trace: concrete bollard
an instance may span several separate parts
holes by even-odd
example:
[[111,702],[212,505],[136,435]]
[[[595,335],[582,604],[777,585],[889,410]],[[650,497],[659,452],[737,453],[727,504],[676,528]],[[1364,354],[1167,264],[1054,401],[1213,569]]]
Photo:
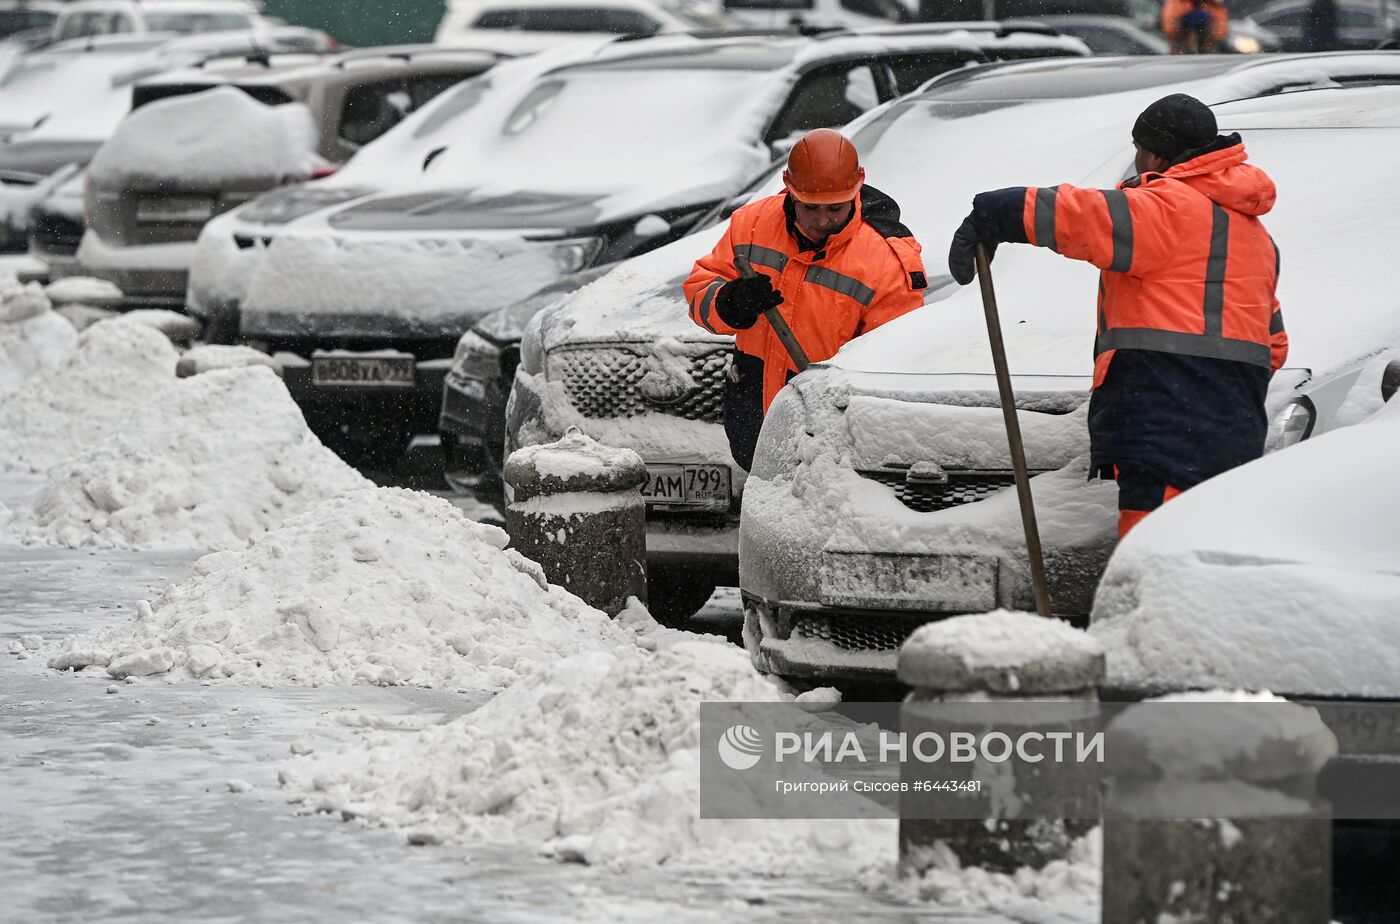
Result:
[[548,579],[575,594],[613,617],[623,610],[629,596],[646,601],[646,541],[645,506],[639,489],[647,480],[646,466],[633,450],[605,447],[573,428],[563,438],[553,443],[522,448],[511,455],[504,468],[504,479],[514,495],[506,510],[506,526],[513,548],[541,565]]
[[[909,739],[927,730],[946,735],[951,719],[966,717],[955,725],[960,731],[995,717],[999,729],[1020,719],[1044,728],[1047,721],[1056,729],[1093,734],[1099,727],[1097,688],[1104,675],[1104,653],[1096,640],[1062,622],[1030,614],[1000,610],[991,613],[956,617],[922,626],[905,643],[898,656],[898,677],[913,688],[901,708],[901,729]],[[981,762],[938,767],[940,777],[979,782],[983,789],[974,795],[960,794],[957,808],[964,817],[900,817],[901,872],[918,876],[953,853],[960,865],[1013,874],[1020,867],[1040,868],[1052,860],[1066,858],[1074,841],[1097,825],[1099,767],[1075,762],[989,766]],[[1073,808],[1065,818],[1006,817],[1005,805],[1045,805],[1048,801]],[[912,787],[914,777],[928,771],[906,761],[904,781]],[[900,815],[918,814],[914,799]]]
[[1106,735],[1114,773],[1104,821],[1102,919],[1125,924],[1155,924],[1162,921],[1208,921],[1214,924],[1327,924],[1331,919],[1331,833],[1329,812],[1316,798],[1318,771],[1336,752],[1336,739],[1313,709],[1263,694],[1242,702],[1221,703],[1222,693],[1172,695],[1129,707],[1107,724]]

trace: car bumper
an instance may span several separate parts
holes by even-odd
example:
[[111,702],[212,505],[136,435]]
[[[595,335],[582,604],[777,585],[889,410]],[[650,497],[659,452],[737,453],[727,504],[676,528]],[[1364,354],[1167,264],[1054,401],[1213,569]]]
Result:
[[78,252],[72,273],[98,278],[112,283],[122,290],[123,296],[120,306],[124,308],[166,308],[176,310],[184,310],[189,276],[189,267],[194,255],[194,243],[117,247],[102,241],[89,229]]
[[284,383],[314,430],[350,428],[386,429],[415,434],[435,434],[445,375],[451,360],[433,359],[416,362],[413,385],[385,386],[324,385],[314,382],[310,358],[286,352],[275,354],[282,366]]
[[504,502],[502,477],[505,424],[506,393],[502,382],[470,378],[449,372],[444,377],[438,428],[441,435],[446,479],[455,491],[475,496],[478,501],[500,507]]

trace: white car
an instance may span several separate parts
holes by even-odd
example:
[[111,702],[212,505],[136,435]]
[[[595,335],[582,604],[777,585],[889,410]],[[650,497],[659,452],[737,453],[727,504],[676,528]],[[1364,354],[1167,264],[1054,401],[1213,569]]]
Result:
[[62,41],[121,33],[170,33],[185,34],[259,29],[267,26],[254,5],[240,0],[76,0],[67,4],[54,25],[54,41]]
[[[979,293],[974,286],[860,338],[823,366],[796,380],[771,406],[747,488],[740,557],[748,643],[759,667],[803,678],[872,679],[891,675],[896,650],[909,631],[939,614],[1033,607],[1012,479]],[[1279,205],[1264,220],[1284,256],[1279,293],[1292,345],[1288,365],[1273,377],[1268,400],[1273,450],[1356,420],[1379,401],[1368,397],[1385,363],[1378,350],[1400,346],[1400,324],[1393,294],[1400,286],[1400,265],[1385,252],[1400,227],[1400,194],[1384,188],[1390,148],[1400,141],[1400,88],[1319,89],[1215,106],[1222,132],[1241,131],[1252,161],[1270,173],[1280,188]],[[993,270],[1030,469],[1045,473],[1032,481],[1056,614],[1087,617],[1099,576],[1116,542],[1116,487],[1110,482],[1086,481],[1088,439],[1083,416],[1092,373],[1094,268],[1036,248],[1008,246],[999,250]],[[1069,181],[1105,189],[1131,173],[1134,151],[1122,132],[1140,108],[1140,96],[1129,95],[1119,104],[1106,97],[1046,150],[1075,150],[1083,166],[1078,171],[1018,165],[1015,179],[1000,167],[976,188]],[[1046,109],[1022,112],[1022,127],[1043,138],[1063,116]],[[938,260],[961,211],[947,210],[942,231],[925,239]],[[888,138],[901,128],[899,116],[866,124]],[[1328,164],[1328,181],[1317,181],[1317,163]]]
[[460,0],[450,5],[438,28],[435,39],[438,44],[482,48],[517,53],[527,53],[562,43],[621,36],[646,37],[667,33],[724,29],[729,27],[725,20],[711,13],[679,7],[668,7],[646,0],[476,0],[467,3]]
[[729,18],[747,27],[756,28],[785,28],[796,26],[811,28],[857,27],[911,22],[914,18],[912,9],[898,0],[722,0],[723,13]]

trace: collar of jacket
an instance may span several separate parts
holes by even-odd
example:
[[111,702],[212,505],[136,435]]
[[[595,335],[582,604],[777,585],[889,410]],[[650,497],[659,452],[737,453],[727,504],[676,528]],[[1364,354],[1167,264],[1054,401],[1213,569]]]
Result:
[[1180,179],[1214,172],[1244,163],[1248,157],[1239,133],[1219,136],[1211,143],[1183,154],[1164,172],[1149,172],[1132,177],[1118,184],[1120,189],[1137,187],[1164,178]]
[[812,243],[802,235],[796,225],[794,209],[791,194],[784,191],[783,209],[788,229],[799,251],[798,256],[805,254],[812,254],[811,261],[816,262],[825,259],[831,254],[841,249],[852,240],[862,219],[862,197],[858,194],[855,199],[852,213],[845,225],[837,231],[830,234],[819,248],[802,250],[803,243]]
[[1244,145],[1238,134],[1219,136],[1214,142],[1185,154],[1164,172],[1149,172],[1120,183],[1119,189],[1146,186],[1165,180],[1180,181],[1218,204],[1247,215],[1258,216],[1268,213],[1276,202],[1277,190],[1271,178],[1259,168],[1248,163]]

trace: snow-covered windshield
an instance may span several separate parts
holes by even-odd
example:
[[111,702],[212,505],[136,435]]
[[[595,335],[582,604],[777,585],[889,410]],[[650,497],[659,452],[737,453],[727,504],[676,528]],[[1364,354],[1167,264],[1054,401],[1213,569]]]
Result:
[[755,103],[773,81],[767,70],[622,69],[582,68],[549,74],[519,91],[503,116],[500,106],[484,107],[467,115],[457,133],[461,140],[435,161],[426,178],[429,185],[481,184],[500,192],[524,190],[610,195],[651,185],[675,187],[677,177],[702,186],[723,176],[730,187],[769,161],[766,149],[760,142],[761,120],[754,115]]

